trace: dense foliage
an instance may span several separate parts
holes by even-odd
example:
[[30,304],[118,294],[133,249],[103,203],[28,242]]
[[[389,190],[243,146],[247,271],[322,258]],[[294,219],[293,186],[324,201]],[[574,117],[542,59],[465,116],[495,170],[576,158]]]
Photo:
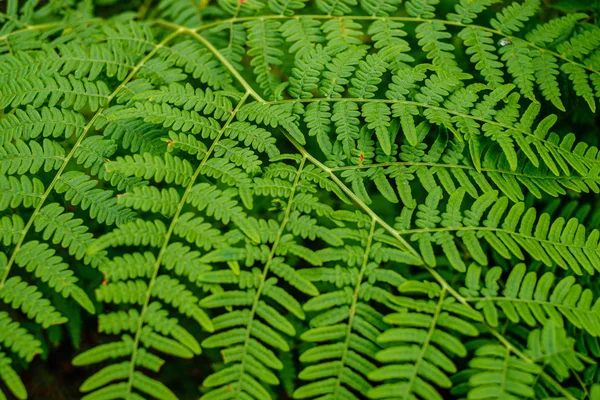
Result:
[[57,384],[35,398],[207,400],[324,399],[600,399],[600,238],[597,194],[600,190],[599,126],[594,119],[600,91],[600,32],[592,6],[564,0],[554,9],[536,0],[503,3],[492,0],[279,0],[7,1],[0,12],[0,378],[3,383],[0,398],[26,399],[42,381],[41,368],[50,376],[75,367],[80,396]]

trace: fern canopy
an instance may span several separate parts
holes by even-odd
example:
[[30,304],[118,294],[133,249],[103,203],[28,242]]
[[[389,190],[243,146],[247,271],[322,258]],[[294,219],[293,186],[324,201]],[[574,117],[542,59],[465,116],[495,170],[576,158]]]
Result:
[[247,0],[65,1],[7,0],[0,9],[0,399],[50,398],[38,393],[37,366],[59,353],[87,376],[77,383],[82,400],[141,399],[261,400],[290,398],[332,400],[386,399],[600,399],[600,217],[596,196],[600,191],[600,157],[595,105],[600,95],[600,27],[597,9],[561,11],[537,0],[498,3],[494,0]]

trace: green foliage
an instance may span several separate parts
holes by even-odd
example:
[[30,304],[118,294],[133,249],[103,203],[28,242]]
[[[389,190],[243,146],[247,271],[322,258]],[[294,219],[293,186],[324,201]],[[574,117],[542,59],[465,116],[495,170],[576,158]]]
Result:
[[496,0],[407,0],[253,0],[61,1],[9,0],[0,6],[0,382],[0,399],[48,398],[34,393],[41,379],[31,382],[30,363],[76,352],[71,363],[89,376],[78,384],[82,399],[329,399],[600,399],[600,284],[600,214],[596,197],[600,190],[600,161],[595,100],[600,97],[600,32],[596,13],[560,13],[536,0],[499,4]]

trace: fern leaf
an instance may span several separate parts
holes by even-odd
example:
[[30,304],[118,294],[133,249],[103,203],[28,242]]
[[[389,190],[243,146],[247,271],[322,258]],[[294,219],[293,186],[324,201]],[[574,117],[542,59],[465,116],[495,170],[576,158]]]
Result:
[[352,8],[351,7],[357,4],[356,0],[344,0],[340,1],[326,0],[317,0],[316,4],[319,10],[328,15],[338,16],[342,16],[351,12]]
[[115,223],[120,224],[131,220],[135,214],[121,206],[117,204],[116,199],[112,196],[112,192],[99,189],[94,189],[97,183],[84,173],[77,171],[70,171],[63,174],[59,179],[56,186],[57,193],[64,193],[65,199],[75,205],[80,205],[83,210],[89,209],[90,217],[97,219],[100,223],[105,222],[109,225]]
[[19,180],[13,176],[4,176],[4,175],[0,177],[0,189],[2,189],[0,196],[0,210],[5,210],[9,208],[16,208],[21,204],[25,207],[35,207],[43,196],[44,190],[43,182],[36,178],[31,179],[24,175],[22,175]]
[[309,98],[313,97],[312,91],[316,90],[319,82],[319,77],[325,65],[331,59],[322,46],[318,45],[308,50],[296,60],[295,67],[292,71],[292,75],[289,79],[290,85],[288,91],[294,98]]
[[[34,240],[26,243],[21,247],[15,258],[15,263],[29,272],[32,272],[39,279],[47,283],[49,287],[53,289],[64,297],[70,297],[78,303],[89,312],[93,314],[95,309],[93,304],[86,294],[80,287],[76,285],[77,279],[67,265],[60,257],[55,255],[55,250],[48,249],[48,245]],[[18,277],[13,277],[19,280],[12,281],[15,286],[21,281]]]
[[579,96],[583,97],[589,106],[592,112],[595,112],[596,106],[594,96],[594,91],[590,85],[586,71],[582,68],[578,66],[571,64],[564,64],[561,66],[561,70],[566,73],[573,82],[574,86],[575,93]]
[[435,7],[439,2],[439,0],[410,0],[406,7],[407,12],[411,17],[420,18],[435,18]]
[[[502,277],[499,267],[494,267],[487,272],[485,279],[485,284],[480,290],[483,296],[477,306],[482,309],[487,322],[494,327],[498,326],[499,308],[510,321],[517,322],[523,321],[528,325],[534,327],[539,324],[543,325],[550,320],[562,326],[565,318],[576,327],[586,331],[593,336],[597,336],[600,328],[600,317],[593,303],[593,296],[589,289],[582,290],[581,286],[574,284],[573,276],[564,278],[554,284],[555,277],[551,272],[547,272],[539,278],[535,272],[528,272],[524,264],[518,264],[511,271],[506,281],[506,286],[502,296],[499,290],[498,280]],[[468,268],[475,278],[480,275],[480,267],[473,265]],[[478,283],[474,281],[468,282],[467,289],[478,290]]]
[[494,54],[496,50],[493,44],[492,33],[480,29],[466,28],[459,33],[459,36],[467,47],[466,54],[473,54],[469,60],[475,64],[475,68],[481,71],[489,86],[493,88],[503,83],[503,74],[501,69],[502,63],[498,61],[498,56]]
[[385,154],[390,155],[391,153],[391,139],[389,131],[391,111],[387,105],[383,103],[365,103],[362,108],[362,115],[367,123],[368,128],[373,129],[377,137],[379,145]]
[[28,104],[25,109],[16,109],[14,113],[5,115],[0,120],[0,129],[2,129],[3,134],[0,140],[0,145],[4,146],[13,140],[22,139],[24,141],[37,138],[40,134],[44,137],[63,137],[68,138],[73,135],[79,136],[85,125],[85,121],[83,117],[80,113],[67,109],[63,109],[44,107],[37,109]]
[[259,127],[250,124],[246,122],[234,122],[228,126],[224,133],[224,135],[232,139],[238,139],[246,146],[250,146],[257,151],[266,153],[271,159],[279,155],[279,150],[275,144],[276,142],[275,138],[273,138],[269,132]]
[[296,53],[298,59],[302,58],[316,44],[324,41],[324,37],[320,28],[321,24],[319,21],[312,18],[303,16],[303,17],[288,20],[283,23],[280,28],[282,35],[288,43],[292,43],[289,49],[290,53]]
[[77,259],[83,259],[85,263],[97,267],[102,264],[105,260],[103,252],[90,257],[86,255],[87,248],[91,246],[94,242],[93,235],[88,232],[88,228],[83,224],[83,220],[74,217],[73,213],[64,213],[64,208],[56,203],[51,203],[41,208],[37,217],[34,222],[34,227],[37,232],[43,232],[43,239],[47,240],[51,238],[54,244],[59,244],[69,250],[69,253]]
[[42,298],[42,294],[38,291],[35,286],[31,286],[24,282],[18,277],[12,277],[5,281],[2,287],[2,299],[5,303],[10,304],[14,308],[20,308],[27,317],[46,328],[50,326],[64,323],[67,321],[51,304],[49,300]]
[[93,112],[106,104],[110,92],[107,85],[102,81],[97,81],[79,80],[72,75],[64,76],[56,74],[54,75],[26,76],[12,83],[11,87],[0,91],[2,95],[2,100],[0,103],[0,108],[5,108],[9,106],[15,107],[30,104],[34,107],[39,107],[47,101],[49,107],[53,107],[61,100],[61,107],[73,108],[76,112],[87,105]]
[[127,207],[131,207],[137,210],[159,212],[168,217],[173,215],[175,212],[180,199],[179,195],[176,190],[172,188],[160,190],[153,186],[144,186],[142,187],[136,187],[130,192],[120,195],[117,202],[126,206]]
[[468,377],[469,396],[485,396],[491,398],[502,398],[508,396],[512,397],[516,395],[521,396],[535,395],[532,384],[541,370],[540,366],[536,364],[531,364],[524,362],[510,353],[510,351],[503,346],[494,344],[483,344],[476,349],[474,358],[469,362]]
[[496,14],[496,18],[491,20],[490,23],[492,27],[506,34],[510,34],[514,32],[518,32],[524,25],[522,24],[530,19],[529,18],[536,13],[540,6],[539,0],[526,0],[522,3],[514,2],[505,8],[500,12]]
[[357,65],[366,54],[365,47],[353,46],[339,53],[326,65],[327,71],[324,72],[319,86],[319,93],[324,97],[330,97],[335,98],[342,97],[340,93],[344,91],[344,86],[349,82],[348,78],[352,75]]
[[157,104],[149,102],[141,103],[134,103],[134,107],[128,108],[122,108],[118,110],[111,115],[114,120],[120,120],[134,118],[143,116],[145,122],[161,125],[166,128],[170,128],[177,131],[189,131],[196,134],[201,133],[203,137],[215,137],[219,130],[219,125],[216,120],[199,115],[196,111],[182,110],[178,108],[169,106],[167,103]]
[[533,83],[535,79],[534,74],[533,60],[529,54],[530,52],[523,42],[519,41],[515,41],[510,44],[500,48],[501,59],[506,63],[509,73],[513,78],[515,83],[525,97],[535,101],[535,97],[533,87]]
[[0,353],[0,377],[4,382],[12,394],[18,399],[22,400],[27,398],[27,392],[25,387],[22,381],[16,372],[12,367],[10,358],[7,357],[5,353]]
[[[390,314],[384,317],[384,321],[393,326],[378,336],[377,342],[387,344],[386,348],[378,352],[375,357],[383,366],[369,373],[369,378],[375,382],[383,382],[368,392],[369,398],[376,399],[387,398],[395,393],[407,397],[418,395],[423,397],[442,398],[437,388],[449,388],[452,384],[448,376],[457,370],[456,365],[448,356],[465,358],[467,350],[458,337],[464,336],[468,337],[477,336],[478,332],[472,322],[461,313],[461,307],[452,308],[451,303],[444,302],[444,291],[440,293],[439,288],[436,294],[437,302],[400,296],[392,298],[392,302],[398,306],[406,309],[402,312]],[[411,282],[405,282],[399,286],[400,292],[411,293]]]
[[403,29],[404,23],[382,19],[376,20],[369,27],[368,32],[374,42],[374,46],[378,51],[378,55],[382,60],[395,66],[399,66],[405,63],[414,61],[414,58],[409,54],[410,46],[408,42],[403,37],[408,35]]
[[280,82],[275,75],[271,73],[271,69],[275,66],[281,64],[281,57],[283,54],[279,49],[283,42],[279,36],[278,32],[281,25],[278,21],[257,20],[246,23],[245,26],[248,30],[247,46],[249,47],[248,54],[253,57],[251,63],[257,81],[267,97],[270,97],[275,91]]
[[244,120],[254,121],[260,124],[263,123],[268,126],[275,128],[279,126],[285,130],[290,136],[300,144],[305,144],[306,142],[304,137],[298,126],[294,116],[292,116],[288,107],[282,106],[262,104],[258,102],[254,102],[242,106],[239,110],[237,115],[240,121],[246,121]]
[[482,12],[486,10],[489,6],[497,2],[497,0],[479,0],[475,1],[461,0],[460,3],[455,5],[454,8],[456,13],[450,13],[446,16],[448,20],[462,23],[463,24],[469,24],[473,23],[475,18]]
[[43,147],[38,142],[32,141],[26,143],[18,139],[13,143],[7,143],[4,148],[0,148],[0,173],[8,175],[30,173],[34,174],[42,168],[46,172],[59,168],[64,158],[64,150],[59,144],[45,138],[43,142]]
[[431,60],[433,64],[444,68],[451,69],[455,67],[456,65],[455,57],[453,53],[455,49],[454,45],[441,41],[443,39],[447,39],[451,38],[451,34],[446,31],[446,27],[441,23],[436,21],[434,22],[425,22],[417,26],[416,31],[416,36],[419,40],[418,44],[426,53],[427,58]]
[[163,158],[158,156],[152,156],[149,152],[142,155],[136,154],[133,156],[118,157],[117,159],[106,164],[107,170],[112,173],[119,172],[129,176],[134,176],[145,179],[152,179],[159,183],[164,180],[167,183],[175,182],[176,184],[185,185],[188,183],[193,173],[192,167],[188,161],[172,155],[168,153]]

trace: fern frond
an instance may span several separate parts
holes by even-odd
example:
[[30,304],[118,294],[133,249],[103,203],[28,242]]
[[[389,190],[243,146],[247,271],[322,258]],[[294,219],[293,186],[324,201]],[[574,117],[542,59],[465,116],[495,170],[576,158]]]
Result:
[[9,304],[14,308],[20,308],[27,317],[46,328],[50,326],[64,323],[68,320],[62,316],[51,304],[49,300],[42,298],[42,294],[38,291],[35,286],[31,286],[24,282],[18,277],[12,277],[5,281],[2,287],[2,299],[5,303]]
[[25,207],[35,207],[43,196],[44,190],[44,185],[39,179],[35,178],[30,179],[26,175],[22,175],[19,180],[13,176],[2,175],[0,178],[0,188],[2,191],[0,195],[0,210],[5,210],[9,208],[16,208],[22,204]]
[[484,11],[491,5],[497,2],[497,0],[480,0],[474,1],[462,0],[458,3],[454,7],[456,13],[450,13],[446,15],[446,18],[451,21],[455,21],[464,24],[469,24],[473,23],[478,14]]
[[158,156],[154,156],[149,153],[145,153],[142,155],[136,154],[132,156],[119,157],[105,165],[109,173],[120,172],[128,176],[134,176],[145,179],[152,179],[158,183],[164,181],[168,183],[174,182],[180,185],[186,185],[189,181],[193,173],[191,165],[188,161],[167,153],[162,157]]
[[205,115],[214,115],[215,119],[226,120],[232,109],[232,104],[227,92],[223,93],[219,92],[214,92],[208,87],[204,92],[200,89],[195,89],[189,84],[184,85],[173,83],[167,86],[163,86],[158,90],[154,90],[144,91],[133,96],[132,100],[145,100],[157,103],[166,103],[171,104],[184,110],[192,110]]
[[89,209],[90,216],[100,222],[105,222],[109,225],[115,223],[120,224],[129,221],[135,217],[134,213],[117,204],[112,192],[100,189],[95,189],[97,182],[93,180],[86,174],[78,171],[70,171],[63,174],[59,179],[56,185],[56,191],[64,194],[65,199],[75,205],[79,205],[84,210]]
[[571,64],[564,64],[561,66],[561,70],[566,73],[571,81],[573,81],[573,87],[576,94],[584,99],[588,104],[592,112],[595,112],[596,106],[594,96],[594,91],[590,85],[586,71],[582,68],[578,66]]
[[[0,267],[0,295],[6,311],[0,313],[0,398],[28,396],[18,374],[35,356],[71,345],[85,349],[72,363],[96,368],[79,387],[85,400],[189,397],[187,382],[171,386],[161,368],[174,357],[202,365],[203,383],[199,389],[203,400],[298,398],[314,399],[593,398],[599,393],[600,321],[595,271],[600,271],[600,216],[594,196],[600,192],[600,159],[593,116],[600,91],[600,35],[592,8],[589,15],[533,0],[499,3],[495,0],[271,0],[163,0],[152,2],[8,0],[0,12]],[[93,345],[89,341],[90,313],[96,308],[85,290],[93,286],[102,311]]]
[[43,353],[41,342],[32,335],[17,322],[13,321],[6,312],[0,312],[0,325],[2,329],[0,337],[0,341],[5,347],[10,349],[15,354],[29,363],[36,355]]
[[196,111],[185,110],[170,106],[166,103],[159,104],[155,104],[151,102],[136,102],[132,108],[122,108],[111,115],[113,120],[128,119],[143,116],[145,121],[178,131],[189,131],[195,134],[201,133],[203,137],[215,137],[219,129],[219,125],[216,120],[199,115]]
[[103,115],[98,118],[95,125],[95,129],[103,129],[103,136],[115,142],[120,143],[123,148],[129,149],[133,152],[139,152],[143,153],[148,152],[156,155],[161,154],[164,150],[163,144],[158,140],[165,136],[165,131],[153,124],[133,119],[121,119],[112,117],[113,112],[120,109],[120,106],[116,106],[105,111]]
[[316,0],[316,5],[320,11],[322,11],[324,14],[336,16],[342,16],[352,11],[351,7],[357,4],[357,0],[344,0],[340,1],[326,0]]
[[480,71],[483,76],[490,87],[494,88],[504,82],[502,69],[502,63],[498,61],[498,57],[495,53],[496,49],[493,44],[492,33],[481,29],[471,28],[465,28],[458,35],[463,41],[466,47],[466,54],[472,54],[470,61],[475,64],[475,68]]
[[102,81],[96,81],[80,80],[72,75],[64,76],[56,74],[53,75],[27,76],[12,82],[0,90],[2,97],[0,108],[15,107],[31,104],[35,109],[47,102],[49,107],[53,107],[60,101],[62,107],[71,108],[77,111],[87,106],[94,111],[105,105],[110,93],[108,86]]
[[181,215],[174,229],[174,233],[179,236],[184,238],[189,242],[195,244],[198,248],[202,248],[206,250],[213,248],[225,247],[228,243],[227,237],[223,236],[217,229],[213,229],[210,224],[201,217],[194,218],[194,213],[189,212]]
[[[560,326],[564,325],[563,319],[567,320],[576,327],[584,330],[593,336],[600,336],[600,306],[595,305],[594,296],[590,289],[584,289],[579,285],[575,283],[575,279],[571,276],[562,279],[554,284],[555,277],[553,273],[547,272],[539,278],[534,271],[528,272],[524,264],[515,265],[506,279],[506,283],[502,296],[498,282],[502,273],[500,267],[493,267],[486,273],[484,286],[479,284],[480,267],[471,264],[468,271],[466,286],[462,291],[475,303],[477,308],[482,310],[487,323],[493,327],[497,327],[499,323],[499,311],[501,310],[506,318],[512,322],[517,323],[522,320],[529,326],[545,325],[549,320]],[[481,295],[480,301],[475,299]]]
[[296,12],[293,10],[301,9],[305,7],[305,1],[297,0],[269,0],[269,8],[274,12],[278,14],[285,15],[292,15]]
[[398,67],[404,63],[413,62],[414,58],[409,54],[410,46],[407,40],[403,39],[408,34],[402,29],[404,25],[403,23],[384,19],[380,19],[373,22],[370,26],[367,33],[371,36],[374,42],[374,46],[378,51],[378,56],[384,61]]
[[309,98],[313,97],[313,91],[318,88],[319,77],[326,64],[330,59],[330,57],[322,46],[318,45],[306,51],[306,52],[295,61],[295,67],[292,71],[292,75],[289,79],[289,87],[288,91],[290,95],[296,98]]
[[496,18],[490,21],[490,26],[507,34],[517,32],[524,26],[523,23],[527,21],[536,13],[540,6],[539,0],[526,0],[522,3],[514,2],[506,7],[500,12],[496,13]]
[[451,38],[451,34],[447,32],[446,28],[442,23],[435,21],[437,22],[425,22],[417,26],[416,31],[416,37],[419,41],[418,44],[426,53],[427,58],[431,60],[433,64],[451,70],[456,66],[455,56],[454,56],[453,52],[456,48],[451,44],[441,40]]
[[281,64],[281,58],[283,54],[280,48],[283,42],[278,33],[281,24],[277,21],[261,20],[257,20],[246,23],[245,26],[248,30],[247,45],[249,49],[247,54],[253,57],[251,63],[254,68],[254,72],[257,82],[264,91],[265,97],[271,97],[280,83],[275,76],[270,72],[273,67]]
[[36,138],[41,135],[44,137],[52,137],[56,138],[61,137],[68,138],[73,135],[79,136],[85,125],[85,120],[81,114],[68,109],[63,109],[43,107],[38,110],[29,104],[25,109],[16,109],[14,113],[4,115],[0,120],[0,127],[3,133],[0,143],[3,147],[14,140],[21,139],[25,141]]
[[340,93],[344,91],[344,86],[349,82],[349,78],[353,73],[357,65],[366,54],[365,48],[361,46],[352,46],[337,54],[326,65],[327,71],[324,72],[319,86],[319,93],[324,97],[330,97],[335,98],[342,97]]
[[168,217],[174,214],[180,199],[179,195],[174,188],[164,189],[161,190],[153,186],[144,186],[140,187],[135,187],[131,192],[125,193],[119,196],[117,202],[126,206],[127,207],[131,207],[137,210],[156,212],[159,212]]
[[173,62],[175,66],[182,67],[186,73],[217,90],[230,87],[232,80],[228,71],[219,63],[211,53],[198,43],[192,40],[188,40],[177,43],[165,50],[167,60]]
[[560,110],[565,110],[564,106],[561,100],[561,94],[556,77],[559,73],[556,59],[552,54],[537,52],[537,55],[534,51],[535,56],[533,65],[535,71],[536,81],[540,86],[542,93],[546,99],[550,101]]
[[43,168],[45,172],[51,171],[60,167],[64,158],[64,149],[57,143],[44,138],[43,146],[34,141],[26,142],[17,139],[14,143],[7,143],[4,147],[0,147],[0,173],[8,175],[31,173],[34,174]]
[[522,41],[515,41],[510,44],[500,48],[499,52],[502,56],[501,59],[506,63],[509,74],[513,77],[514,82],[526,98],[535,101],[534,89],[533,82],[535,82],[533,61],[528,48]]
[[272,128],[281,127],[299,143],[304,144],[306,143],[305,139],[297,124],[296,118],[292,114],[290,108],[282,105],[271,105],[254,102],[243,105],[239,110],[237,116],[240,121],[251,121],[268,126],[271,126]]
[[0,378],[3,380],[10,391],[16,398],[22,400],[27,398],[27,392],[25,387],[22,381],[15,370],[11,366],[12,362],[6,355],[3,351],[0,355]]
[[409,15],[413,17],[420,18],[435,18],[435,7],[439,2],[439,0],[411,0],[406,6],[406,10]]
[[531,42],[543,45],[551,44],[558,38],[569,34],[579,20],[587,17],[587,15],[582,13],[573,13],[557,18],[553,19],[544,24],[541,24],[526,34],[525,38]]
[[282,35],[287,43],[292,43],[289,49],[290,53],[296,53],[297,60],[305,56],[316,43],[323,42],[325,39],[320,28],[321,24],[318,20],[313,19],[309,17],[299,17],[301,18],[290,19],[281,24],[280,28]]
[[98,253],[90,257],[86,255],[88,247],[92,246],[94,242],[93,236],[85,225],[83,220],[74,217],[73,213],[64,213],[65,209],[56,203],[50,203],[41,208],[37,217],[34,222],[34,227],[37,232],[43,232],[43,239],[48,240],[52,237],[52,243],[60,245],[68,249],[69,253],[79,260],[83,259],[86,264],[97,267],[105,261],[105,257],[104,253]]
[[558,265],[566,269],[571,269],[580,276],[583,270],[591,273],[600,266],[597,260],[597,241],[600,234],[593,232],[586,236],[584,227],[574,219],[567,221],[561,218],[552,221],[548,214],[541,214],[538,219],[535,208],[526,209],[523,203],[516,203],[509,208],[508,198],[497,198],[497,193],[491,191],[477,198],[468,211],[460,211],[460,205],[464,199],[465,189],[457,189],[448,200],[445,213],[441,215],[438,208],[442,195],[442,190],[438,187],[429,194],[424,204],[418,206],[415,220],[416,230],[407,229],[406,222],[412,214],[414,210],[404,209],[403,216],[398,218],[398,229],[412,235],[411,240],[418,242],[421,253],[428,264],[435,265],[433,243],[441,246],[451,265],[459,271],[465,271],[466,267],[460,256],[453,237],[449,232],[454,231],[477,262],[487,266],[488,260],[479,240],[483,239],[501,256],[508,259],[514,256],[520,259],[524,257],[523,250],[534,258],[549,266]]
[[[19,266],[32,273],[39,279],[64,297],[70,297],[78,303],[90,313],[94,313],[94,305],[83,290],[75,284],[78,280],[74,275],[73,271],[69,269],[67,264],[63,262],[62,258],[56,255],[56,251],[48,248],[47,244],[33,240],[22,245],[15,259],[15,263]],[[19,281],[13,280],[13,287]],[[7,279],[5,274],[3,279]],[[4,287],[4,282],[0,287]],[[20,280],[18,277],[13,277]]]
[[161,243],[166,232],[166,227],[160,220],[148,221],[137,219],[121,225],[116,229],[98,239],[94,244],[88,248],[87,253],[91,255],[95,254],[104,249],[110,247],[125,245],[148,245],[156,247]]
[[535,396],[533,385],[537,377],[543,371],[539,365],[528,363],[511,354],[509,349],[501,345],[484,343],[475,350],[474,356],[469,363],[470,368],[465,371],[464,378],[468,377],[468,395],[477,397],[481,396],[498,399],[506,397],[523,396]]
[[[387,346],[375,354],[376,359],[385,365],[369,373],[369,378],[375,382],[383,382],[366,393],[370,399],[382,399],[398,395],[407,398],[413,396],[436,399],[442,399],[438,388],[442,389],[452,387],[450,376],[458,370],[454,359],[467,356],[467,349],[459,338],[476,336],[480,333],[472,323],[478,320],[478,314],[470,312],[465,306],[454,302],[452,297],[446,297],[446,291],[434,285],[431,293],[435,300],[427,300],[402,296],[390,297],[393,304],[402,311],[385,316],[382,320],[392,326],[377,337],[377,342]],[[409,281],[399,285],[399,292],[410,294],[413,289],[413,283]]]
[[27,143],[17,139],[14,143],[7,143],[4,147],[0,147],[0,173],[4,175],[24,174],[29,173],[34,174],[43,168],[45,172],[51,171],[59,168],[62,163],[65,154],[63,148],[57,143],[44,138],[43,147],[37,142],[31,141]]
[[232,122],[227,128],[224,133],[224,135],[232,139],[238,139],[246,146],[250,146],[257,151],[264,152],[271,158],[278,156],[280,152],[275,144],[276,142],[275,138],[267,131],[261,128],[246,122]]

